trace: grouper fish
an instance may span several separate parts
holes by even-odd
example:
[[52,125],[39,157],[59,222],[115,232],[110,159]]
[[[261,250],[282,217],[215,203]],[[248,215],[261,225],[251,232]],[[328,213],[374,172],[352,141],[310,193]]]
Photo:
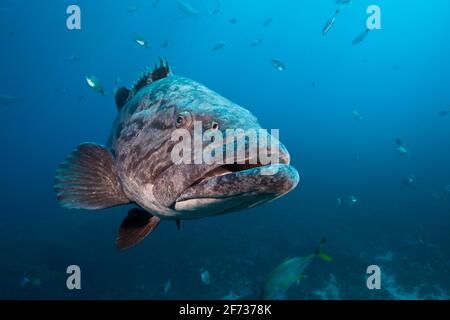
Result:
[[[197,82],[171,73],[168,62],[160,59],[161,63],[151,71],[145,71],[131,89],[123,87],[116,91],[115,97],[118,113],[111,130],[107,146],[94,143],[82,143],[59,166],[55,179],[55,189],[59,203],[65,208],[95,210],[130,204],[134,204],[138,207],[131,209],[120,227],[116,243],[118,249],[126,249],[138,243],[154,230],[161,220],[173,220],[180,229],[182,220],[198,219],[246,209],[279,198],[294,189],[299,181],[298,171],[290,165],[290,157],[286,148],[280,143],[278,161],[265,165],[260,162],[244,163],[235,156],[236,163],[216,164],[174,163],[171,153],[177,142],[171,138],[174,130],[183,129],[193,133],[195,124],[200,122],[204,130],[210,129],[219,130],[225,134],[227,129],[262,129],[257,119],[246,109],[232,102]],[[274,169],[272,174],[261,174],[264,169]],[[250,147],[247,139],[244,144],[247,152]],[[266,137],[269,141],[272,137],[267,131]]]

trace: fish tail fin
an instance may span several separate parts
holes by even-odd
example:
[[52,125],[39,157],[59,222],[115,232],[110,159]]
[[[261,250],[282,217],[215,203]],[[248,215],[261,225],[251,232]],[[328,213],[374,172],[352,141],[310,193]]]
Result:
[[70,209],[87,209],[89,210],[102,209],[129,203],[129,199],[125,196],[114,168],[114,159],[109,149],[100,145],[92,143],[85,143],[78,146],[60,165],[57,171],[54,188],[56,192],[58,200],[63,207]]
[[315,255],[323,260],[327,262],[334,262],[334,259],[330,256],[324,252],[323,248],[327,242],[325,238],[323,238],[320,242],[318,247],[315,252]]

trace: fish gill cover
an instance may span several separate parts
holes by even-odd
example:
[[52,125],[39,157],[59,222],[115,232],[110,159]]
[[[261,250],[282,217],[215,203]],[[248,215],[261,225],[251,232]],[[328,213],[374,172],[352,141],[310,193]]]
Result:
[[[1,69],[0,76],[1,153],[0,172],[2,206],[0,212],[0,299],[259,299],[264,288],[269,289],[268,297],[291,299],[450,299],[450,95],[448,88],[450,74],[448,21],[449,1],[435,0],[419,7],[406,0],[338,1],[138,0],[117,2],[78,0],[71,7],[60,1],[3,0],[0,6]],[[192,130],[199,118],[210,142],[230,128],[267,129],[266,142],[280,141],[280,158],[268,167],[259,161],[252,164],[188,165],[174,166],[169,156],[176,144],[170,139],[174,128]],[[316,259],[315,248],[322,237],[327,237],[326,250]],[[81,289],[77,291],[77,279],[68,277],[81,271]],[[276,175],[261,175],[263,168],[277,169]]]

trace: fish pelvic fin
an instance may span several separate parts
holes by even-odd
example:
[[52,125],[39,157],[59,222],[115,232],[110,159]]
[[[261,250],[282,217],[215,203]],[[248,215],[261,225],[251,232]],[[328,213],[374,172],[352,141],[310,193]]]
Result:
[[91,210],[102,209],[125,204],[130,202],[124,193],[114,168],[114,159],[109,149],[100,145],[92,143],[85,143],[80,145],[62,162],[57,170],[54,189],[57,195],[57,199],[62,206],[69,209],[84,209]]
[[116,242],[117,249],[124,250],[132,247],[136,245],[140,242],[156,228],[160,222],[160,218],[153,215],[143,210],[135,208],[130,210],[127,216],[124,220],[120,227],[118,235]]

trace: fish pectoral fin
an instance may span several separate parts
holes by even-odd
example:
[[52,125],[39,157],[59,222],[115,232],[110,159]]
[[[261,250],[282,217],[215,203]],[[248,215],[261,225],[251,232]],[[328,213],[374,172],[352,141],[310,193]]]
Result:
[[114,168],[114,159],[110,150],[103,146],[92,143],[85,143],[78,146],[66,159],[59,167],[55,179],[55,190],[57,194],[57,198],[61,205],[70,209],[86,209],[91,210],[108,208],[114,206],[126,204],[130,202],[124,193]]
[[119,250],[124,250],[134,246],[140,242],[155,229],[160,222],[160,218],[153,215],[143,210],[139,209],[131,209],[128,213],[127,217],[125,218],[120,227],[118,236],[116,240],[116,245]]
[[118,111],[120,111],[130,98],[131,94],[131,90],[125,87],[121,87],[117,89],[115,93],[115,100]]

